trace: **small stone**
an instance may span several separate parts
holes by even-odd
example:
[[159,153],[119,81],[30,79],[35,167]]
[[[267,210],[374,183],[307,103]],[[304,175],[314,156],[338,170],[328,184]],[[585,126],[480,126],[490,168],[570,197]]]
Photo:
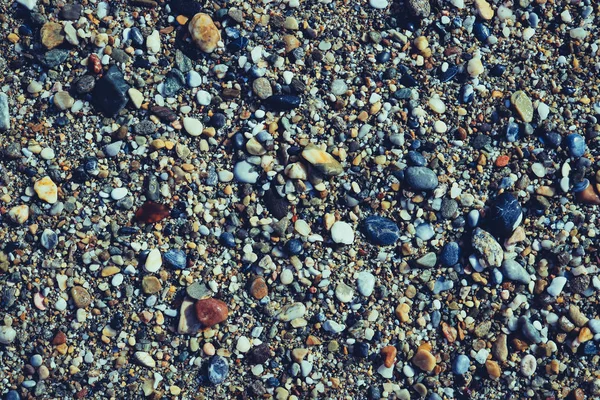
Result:
[[24,7],[30,11],[34,9],[37,3],[37,0],[17,0],[16,2]]
[[197,300],[210,297],[212,295],[212,291],[203,283],[198,280],[190,285],[186,288],[186,292],[189,297]]
[[187,255],[183,250],[179,249],[172,249],[164,253],[163,258],[164,263],[168,266],[175,269],[183,269],[187,268]]
[[250,293],[254,298],[258,300],[262,299],[268,295],[268,287],[264,278],[262,277],[256,277],[252,282],[250,286]]
[[563,276],[558,276],[554,278],[553,279],[551,283],[547,288],[546,290],[548,294],[552,296],[557,297],[561,294],[563,289],[567,282],[567,278]]
[[77,308],[84,308],[88,307],[91,303],[92,299],[88,291],[84,287],[80,286],[74,286],[71,290],[71,296]]
[[8,345],[12,343],[13,343],[16,338],[17,333],[15,329],[9,326],[0,326],[0,344]]
[[511,103],[521,118],[524,122],[528,123],[532,122],[534,113],[533,105],[531,101],[527,95],[524,91],[515,91],[511,97]]
[[501,375],[501,369],[499,365],[496,361],[491,360],[487,360],[485,363],[486,370],[489,376],[493,379],[498,379]]
[[409,186],[414,189],[427,191],[434,190],[438,185],[438,179],[436,174],[430,169],[426,167],[412,166],[405,169],[405,180],[408,185]]
[[492,353],[497,360],[501,362],[505,362],[507,360],[508,356],[507,336],[501,332],[497,337],[492,347]]
[[240,352],[241,353],[246,353],[250,350],[251,346],[251,342],[246,336],[242,336],[238,338],[236,345],[236,350]]
[[584,155],[586,150],[586,146],[584,138],[581,135],[574,133],[567,135],[566,142],[568,150],[570,156],[574,158],[579,158]]
[[346,244],[348,245],[353,243],[355,235],[353,229],[351,225],[345,222],[341,221],[337,221],[331,228],[331,233],[332,239],[335,243]]
[[162,256],[159,250],[155,248],[150,251],[147,256],[144,265],[144,269],[148,272],[153,273],[158,272],[162,265]]
[[535,357],[535,356],[528,354],[522,358],[521,363],[520,369],[522,374],[523,375],[527,377],[533,376],[537,368],[537,361]]
[[249,363],[253,365],[262,364],[269,360],[271,357],[271,352],[268,345],[265,343],[263,343],[257,346],[256,346],[249,351],[246,358],[248,359]]
[[229,373],[229,366],[226,359],[222,357],[217,355],[212,357],[209,362],[208,367],[208,378],[210,382],[215,385],[219,384],[225,381]]
[[491,234],[479,228],[476,228],[472,237],[472,246],[484,259],[487,265],[491,267],[501,267],[504,256],[504,253],[501,246],[494,238]]
[[301,97],[294,95],[272,95],[263,101],[263,103],[269,110],[278,112],[289,111],[299,107],[301,104]]
[[46,22],[42,27],[40,31],[41,42],[43,46],[50,50],[61,45],[64,41],[65,37],[62,32],[63,32],[63,25],[59,23],[53,22]]
[[141,351],[138,351],[134,353],[134,357],[137,362],[141,365],[145,367],[151,368],[155,368],[156,364],[155,360],[151,357],[149,353]]
[[145,276],[142,280],[142,289],[145,294],[152,294],[157,293],[162,289],[162,285],[161,282],[157,277],[153,276]]
[[136,109],[140,109],[142,105],[144,100],[144,96],[143,95],[138,89],[134,88],[130,88],[127,92],[131,101],[136,108]]
[[152,54],[156,54],[160,53],[161,49],[160,33],[156,30],[153,30],[151,34],[147,36],[146,41],[146,49],[147,47],[149,53]]
[[336,286],[335,293],[336,297],[340,302],[344,303],[348,303],[352,301],[354,296],[354,290],[349,286],[342,282],[341,282]]
[[93,103],[107,116],[114,117],[125,107],[128,101],[128,97],[127,93],[130,88],[126,82],[122,73],[117,66],[113,65],[108,70],[97,83],[94,87],[94,90],[92,96]]
[[482,19],[486,20],[490,20],[492,19],[494,15],[494,11],[489,3],[485,0],[475,0],[475,6],[478,14]]
[[358,275],[357,282],[357,288],[359,293],[365,297],[369,297],[373,293],[376,281],[376,277],[368,271],[363,271]]
[[298,318],[302,318],[306,312],[306,306],[302,303],[296,302],[285,306],[281,309],[277,316],[279,320],[287,322],[291,321]]
[[526,269],[517,262],[516,261],[507,259],[503,261],[502,266],[502,272],[504,276],[513,281],[519,282],[524,284],[528,284],[531,280],[530,276]]
[[468,74],[472,77],[476,77],[481,74],[484,70],[484,66],[483,65],[480,57],[473,57],[467,64],[467,70]]
[[424,349],[419,349],[415,354],[412,359],[413,364],[422,370],[426,372],[431,372],[435,368],[436,364],[436,358],[428,351]]
[[221,38],[220,32],[209,15],[204,13],[198,13],[192,17],[188,27],[192,40],[200,50],[207,53],[211,53],[216,49]]
[[408,8],[409,12],[413,15],[419,18],[425,18],[429,16],[431,12],[431,8],[429,0],[407,0],[405,4]]
[[197,100],[200,105],[206,106],[210,105],[212,100],[212,95],[208,92],[203,90],[199,90],[201,91],[198,91],[196,96]]
[[8,96],[4,93],[0,93],[0,131],[5,131],[10,129],[10,118],[8,100]]
[[363,220],[362,225],[365,235],[369,241],[377,245],[384,246],[389,246],[395,244],[400,237],[400,231],[396,223],[390,219],[383,217],[372,215]]
[[386,346],[381,349],[381,353],[383,360],[383,362],[386,368],[392,368],[395,362],[396,356],[397,354],[397,350],[395,346]]
[[111,191],[110,195],[113,200],[117,201],[123,199],[129,193],[127,189],[128,188],[121,187],[119,188],[115,188]]
[[450,267],[455,265],[459,262],[461,253],[460,246],[455,242],[450,242],[445,244],[441,251],[439,259],[442,266],[446,267]]
[[324,175],[329,176],[336,176],[342,174],[344,170],[341,164],[336,160],[331,155],[315,145],[309,143],[302,152],[302,157],[312,165],[317,170]]
[[244,183],[248,183],[253,184],[257,182],[259,177],[259,172],[255,171],[255,167],[251,164],[244,160],[238,162],[234,167],[234,172],[233,170],[234,178],[238,181]]
[[40,237],[40,244],[45,248],[49,250],[53,249],[57,245],[58,241],[58,236],[53,230],[46,228]]
[[456,375],[463,375],[469,370],[470,364],[470,360],[468,356],[464,355],[461,354],[454,358],[454,360],[452,364],[452,372]]
[[73,4],[68,4],[64,5],[59,14],[60,18],[64,20],[75,20],[79,19],[80,16],[82,11],[82,5],[77,3],[71,3]]
[[416,262],[419,266],[426,268],[431,268],[435,266],[437,262],[437,256],[434,252],[430,252],[417,259]]
[[28,219],[29,215],[29,206],[25,205],[21,205],[13,207],[9,210],[8,214],[12,221],[13,221],[19,224],[22,224]]
[[260,99],[264,100],[268,98],[273,95],[273,91],[270,83],[268,79],[263,77],[261,77],[254,80],[252,85],[252,89],[255,95]]
[[203,326],[208,328],[225,321],[227,319],[229,310],[228,309],[227,304],[220,300],[212,298],[207,299],[197,300],[195,305],[197,317],[199,321]]
[[193,71],[189,71],[186,77],[186,81],[187,85],[193,88],[198,87],[202,84],[202,79],[201,75],[197,72],[192,70]]
[[60,110],[65,110],[69,109],[73,106],[75,101],[74,99],[68,92],[64,91],[59,91],[54,95],[53,102],[56,107]]
[[39,198],[44,201],[50,204],[54,204],[58,199],[58,189],[56,185],[49,176],[47,176],[37,181],[34,185],[34,189]]

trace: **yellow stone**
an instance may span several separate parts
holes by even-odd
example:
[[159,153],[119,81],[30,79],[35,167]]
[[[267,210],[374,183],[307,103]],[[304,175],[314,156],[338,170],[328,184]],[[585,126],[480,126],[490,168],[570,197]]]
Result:
[[494,11],[489,3],[485,0],[475,0],[475,6],[480,17],[485,20],[490,20],[492,19],[494,15]]
[[516,91],[511,97],[511,103],[523,121],[528,123],[533,120],[534,112],[533,106],[532,102],[524,91]]
[[412,360],[413,364],[422,370],[428,372],[432,371],[436,365],[436,357],[427,350],[423,349],[419,349],[414,356]]
[[26,205],[20,205],[14,207],[9,210],[8,214],[11,219],[15,222],[19,224],[22,224],[28,219],[29,215],[29,207]]
[[216,49],[221,38],[220,32],[209,15],[204,13],[197,13],[192,19],[189,24],[189,30],[192,40],[196,45],[201,50],[207,53],[211,53]]
[[110,267],[105,267],[101,272],[101,276],[104,277],[108,277],[116,274],[120,272],[120,268],[119,268],[115,266],[108,266]]

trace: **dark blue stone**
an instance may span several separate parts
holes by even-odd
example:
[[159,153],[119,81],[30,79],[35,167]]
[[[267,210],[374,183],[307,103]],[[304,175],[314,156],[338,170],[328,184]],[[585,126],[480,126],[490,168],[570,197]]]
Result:
[[129,32],[129,38],[132,42],[132,44],[136,47],[140,47],[144,45],[144,38],[139,28],[135,27],[132,27]]
[[523,214],[522,209],[516,197],[509,193],[503,193],[494,200],[490,208],[489,216],[490,230],[500,236],[508,236],[515,230],[522,220]]
[[387,51],[385,51],[378,53],[376,56],[376,61],[381,64],[383,64],[387,62],[391,59],[391,53]]
[[222,113],[216,113],[210,118],[209,123],[209,125],[217,129],[219,129],[223,128],[226,124],[226,116]]
[[598,354],[599,350],[598,345],[593,341],[586,341],[582,347],[582,351],[584,355],[593,355]]
[[173,69],[166,74],[163,86],[164,94],[167,97],[173,97],[186,85],[186,81],[185,77],[182,72],[177,69]]
[[583,191],[584,190],[588,187],[590,183],[588,179],[586,178],[581,181],[574,184],[572,190],[574,193],[578,193]]
[[505,72],[507,67],[501,64],[496,64],[495,66],[490,69],[489,76],[494,77],[498,77],[502,76]]
[[440,77],[440,81],[443,82],[447,82],[454,78],[457,74],[458,72],[458,68],[454,65],[450,65],[445,72],[441,72]]
[[300,106],[301,102],[301,98],[299,96],[291,95],[272,95],[264,101],[265,106],[269,109],[273,111],[289,111],[294,109]]
[[[192,16],[202,11],[202,3],[198,2],[195,0],[171,0],[169,4],[172,10],[180,14],[188,16]],[[218,12],[224,13],[226,15],[228,11],[226,8],[222,8],[215,13],[215,19],[218,20],[217,15]]]
[[284,247],[285,251],[290,255],[297,255],[301,253],[303,249],[303,244],[301,240],[297,239],[292,239],[287,242],[286,243]]
[[40,58],[39,57],[40,62],[49,68],[54,68],[58,66],[66,61],[70,54],[68,50],[62,49],[53,49],[43,54]]
[[233,248],[236,246],[235,238],[232,233],[228,232],[223,232],[220,236],[220,240],[222,244],[228,247]]
[[243,134],[238,132],[238,133],[235,134],[233,138],[233,145],[235,149],[239,150],[244,148],[245,142],[245,138]]
[[412,150],[416,150],[420,148],[422,144],[421,141],[422,140],[416,139],[412,142],[411,141],[410,148]]
[[549,147],[553,148],[557,148],[561,145],[562,141],[562,137],[559,133],[552,131],[548,132],[544,135],[544,143]]
[[382,397],[382,392],[380,388],[376,386],[372,385],[367,390],[366,396],[367,400],[380,400]]
[[514,182],[511,177],[503,177],[500,182],[498,188],[501,189],[505,189],[509,188],[513,186]]
[[509,122],[506,127],[506,137],[507,141],[512,142],[514,142],[518,140],[519,136],[519,126],[517,123],[513,122]]
[[461,251],[458,243],[454,242],[447,242],[443,247],[441,252],[439,256],[440,264],[445,267],[450,267],[458,263],[460,259]]
[[232,52],[236,52],[242,50],[246,48],[248,44],[248,38],[244,37],[238,37],[231,41],[228,45],[229,50]]
[[267,387],[278,387],[280,384],[280,380],[275,377],[270,377],[265,382]]
[[400,80],[400,83],[405,86],[408,87],[413,87],[418,86],[418,81],[410,75],[408,74],[403,74]]
[[488,26],[480,22],[476,22],[473,26],[473,32],[476,38],[482,42],[488,41],[487,40],[490,35],[490,30]]
[[578,158],[584,155],[586,148],[585,140],[581,135],[574,133],[568,135],[566,139],[566,143],[568,150],[570,156],[574,158]]
[[178,249],[174,249],[168,251],[164,254],[163,259],[165,263],[173,268],[178,269],[185,269],[187,266],[187,258],[186,253],[182,250]]
[[535,13],[530,11],[528,21],[530,25],[532,28],[536,28],[538,26],[539,20],[539,16]]
[[568,96],[573,96],[575,94],[576,90],[575,88],[567,86],[562,89],[562,93]]
[[215,385],[224,382],[228,375],[229,371],[229,367],[226,359],[220,356],[214,356],[209,360],[208,371],[208,378],[211,383]]
[[354,346],[354,355],[357,357],[362,358],[366,358],[368,357],[369,347],[368,343],[362,342],[356,342]]
[[7,392],[4,398],[6,400],[21,400],[21,396],[20,395],[17,391],[13,390],[11,390]]
[[412,165],[417,166],[424,166],[428,163],[427,162],[424,156],[420,153],[413,150],[410,150],[407,155],[408,162]]
[[459,92],[459,101],[463,104],[467,104],[473,101],[474,95],[474,89],[472,85],[470,84],[466,84],[461,87],[461,88]]
[[118,230],[118,235],[123,236],[128,236],[134,234],[138,231],[138,229],[134,227],[123,227]]
[[19,34],[22,36],[32,36],[33,33],[31,29],[26,25],[21,25],[19,28]]
[[457,16],[452,19],[452,23],[455,27],[459,28],[463,26],[463,22],[462,18],[461,18]]
[[395,222],[390,219],[380,216],[372,215],[363,220],[362,225],[366,237],[374,244],[384,246],[392,245],[400,238],[400,231]]
[[95,86],[92,96],[93,104],[107,116],[112,117],[116,116],[126,105],[128,101],[128,97],[127,92],[130,87],[124,79],[124,77],[118,67],[113,65],[108,70]]
[[438,179],[436,174],[430,169],[426,167],[421,167],[414,166],[408,167],[405,171],[405,180],[408,185],[412,188],[418,190],[422,190],[426,191],[433,190],[438,186]]
[[441,320],[441,315],[440,311],[436,310],[434,310],[431,314],[431,324],[435,327],[436,327],[440,324]]

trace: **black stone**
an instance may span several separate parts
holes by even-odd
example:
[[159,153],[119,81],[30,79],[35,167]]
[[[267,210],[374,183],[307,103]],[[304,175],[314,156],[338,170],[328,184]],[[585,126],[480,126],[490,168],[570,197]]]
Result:
[[454,78],[457,74],[458,73],[458,69],[455,65],[450,65],[447,69],[447,70],[440,73],[440,81],[443,82],[447,82]]
[[115,66],[111,66],[102,78],[98,82],[93,91],[92,100],[96,107],[102,111],[107,116],[114,117],[125,107],[128,101],[127,92],[130,87],[125,81],[122,72]]
[[270,110],[275,111],[289,111],[294,109],[300,106],[301,102],[301,98],[299,96],[291,95],[273,95],[264,100],[263,104]]
[[522,220],[523,214],[521,206],[516,197],[509,193],[503,193],[494,200],[490,208],[489,219],[490,231],[500,236],[508,236],[515,230]]
[[79,19],[80,16],[82,11],[82,5],[80,4],[75,3],[73,4],[68,4],[63,7],[60,12],[59,16],[61,19],[68,20],[75,20]]

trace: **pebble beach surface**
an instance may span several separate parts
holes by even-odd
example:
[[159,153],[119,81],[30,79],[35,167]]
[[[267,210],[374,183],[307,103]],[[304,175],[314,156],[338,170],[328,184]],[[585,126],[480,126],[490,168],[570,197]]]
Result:
[[0,397],[7,400],[34,399],[464,399],[600,400],[600,295],[598,222],[600,199],[599,5],[593,0],[356,0],[211,1],[181,0],[0,0]]

